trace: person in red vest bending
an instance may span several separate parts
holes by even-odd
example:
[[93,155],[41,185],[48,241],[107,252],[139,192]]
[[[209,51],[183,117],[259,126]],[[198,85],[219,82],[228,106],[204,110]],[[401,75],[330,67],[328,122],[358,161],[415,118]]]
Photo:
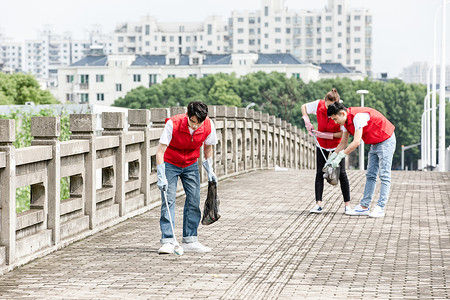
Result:
[[[306,128],[310,134],[316,136],[318,142],[316,152],[316,166],[315,189],[315,193],[316,205],[309,211],[312,213],[322,213],[322,198],[324,186],[324,173],[322,170],[325,165],[326,161],[324,154],[327,158],[331,152],[334,151],[341,140],[342,132],[339,125],[337,124],[327,116],[327,109],[329,105],[340,101],[340,97],[336,89],[332,89],[325,97],[324,100],[318,100],[311,102],[302,105],[301,109]],[[344,199],[345,208],[344,209],[344,214],[352,211],[350,204],[350,190],[348,178],[345,169],[345,162],[343,159],[340,163],[340,174],[339,178],[341,189]],[[308,114],[317,114],[318,130],[315,130],[309,119]],[[323,150],[324,155],[321,154]]]
[[[396,146],[395,127],[389,120],[376,110],[368,107],[354,107],[346,108],[340,103],[334,103],[328,107],[327,113],[329,117],[339,124],[344,132],[342,139],[332,156],[327,163],[334,167],[338,165],[340,161],[357,148],[362,140],[371,146],[368,156],[368,165],[366,175],[366,181],[363,198],[350,214],[353,215],[362,215],[372,217],[385,217],[385,206],[387,202],[389,194],[391,181],[391,169],[393,156]],[[369,208],[374,192],[378,172],[381,182],[380,197],[374,209],[369,214]],[[354,136],[353,140],[347,147],[349,134]]]
[[175,220],[175,201],[178,177],[180,178],[186,195],[183,216],[183,232],[182,245],[184,252],[208,252],[212,250],[198,242],[197,231],[201,217],[200,202],[200,180],[198,162],[200,154],[199,148],[204,144],[204,154],[205,160],[203,165],[207,171],[209,181],[218,181],[214,173],[212,161],[213,149],[212,145],[218,144],[214,123],[208,118],[208,106],[201,102],[195,101],[189,103],[187,107],[187,113],[173,116],[167,120],[164,129],[159,141],[159,145],[156,155],[158,186],[161,191],[161,199],[166,191],[169,208],[168,212],[164,200],[162,200],[160,224],[162,236],[160,241],[163,246],[158,250],[158,254],[169,254],[174,253],[174,238],[169,219],[169,211],[173,220]]

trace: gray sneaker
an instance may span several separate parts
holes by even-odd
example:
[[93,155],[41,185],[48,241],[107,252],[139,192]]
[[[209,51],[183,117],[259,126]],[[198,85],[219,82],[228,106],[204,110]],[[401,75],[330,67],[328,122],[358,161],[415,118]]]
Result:
[[163,244],[161,248],[158,250],[158,254],[170,254],[174,253],[174,245],[171,243],[166,243],[164,244]]
[[196,241],[198,242],[188,243],[183,243],[182,245],[184,252],[189,253],[187,252],[196,253],[202,253],[211,252],[211,248],[207,247],[203,245],[200,242]]
[[313,207],[314,208],[310,210],[310,213],[317,213],[319,214],[323,212],[323,211],[322,207],[317,204]]

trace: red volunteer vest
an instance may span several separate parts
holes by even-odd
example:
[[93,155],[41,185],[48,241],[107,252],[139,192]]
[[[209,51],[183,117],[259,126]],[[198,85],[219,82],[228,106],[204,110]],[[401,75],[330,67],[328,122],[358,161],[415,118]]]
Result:
[[[197,161],[200,155],[200,151],[199,150],[203,143],[211,132],[211,125],[209,117],[206,118],[202,125],[195,131],[193,135],[190,134],[188,124],[188,117],[184,114],[179,114],[171,117],[173,125],[172,139],[167,148],[164,154],[164,161],[179,167],[184,168],[193,164]],[[167,122],[170,119],[166,119]]]
[[[331,132],[335,133],[340,131],[340,126],[327,116],[327,109],[325,104],[325,100],[320,100],[318,104],[317,113],[316,113],[318,124],[318,131],[325,132]],[[331,140],[329,139],[317,138],[319,145],[323,148],[329,149],[336,148],[340,142],[342,138],[334,138]]]
[[354,135],[355,129],[353,122],[354,117],[358,113],[369,113],[370,119],[367,125],[363,129],[362,140],[367,144],[375,144],[380,143],[386,140],[391,137],[395,130],[395,126],[385,117],[381,113],[374,109],[366,107],[351,107],[347,109],[347,120],[344,126],[348,132],[352,135]]

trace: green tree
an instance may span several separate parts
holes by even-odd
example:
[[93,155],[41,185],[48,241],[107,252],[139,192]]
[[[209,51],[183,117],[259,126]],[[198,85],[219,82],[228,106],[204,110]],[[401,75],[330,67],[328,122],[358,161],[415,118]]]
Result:
[[36,104],[55,104],[59,103],[56,99],[49,91],[40,89],[38,81],[31,75],[15,73],[17,74],[6,74],[0,73],[0,104],[7,105],[15,104],[19,105],[24,104],[27,102],[33,102]]

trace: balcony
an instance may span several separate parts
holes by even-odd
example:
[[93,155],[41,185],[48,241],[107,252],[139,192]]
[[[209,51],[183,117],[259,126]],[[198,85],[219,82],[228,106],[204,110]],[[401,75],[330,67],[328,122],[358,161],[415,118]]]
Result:
[[88,90],[89,88],[89,83],[80,83],[79,85],[79,89],[82,90]]

